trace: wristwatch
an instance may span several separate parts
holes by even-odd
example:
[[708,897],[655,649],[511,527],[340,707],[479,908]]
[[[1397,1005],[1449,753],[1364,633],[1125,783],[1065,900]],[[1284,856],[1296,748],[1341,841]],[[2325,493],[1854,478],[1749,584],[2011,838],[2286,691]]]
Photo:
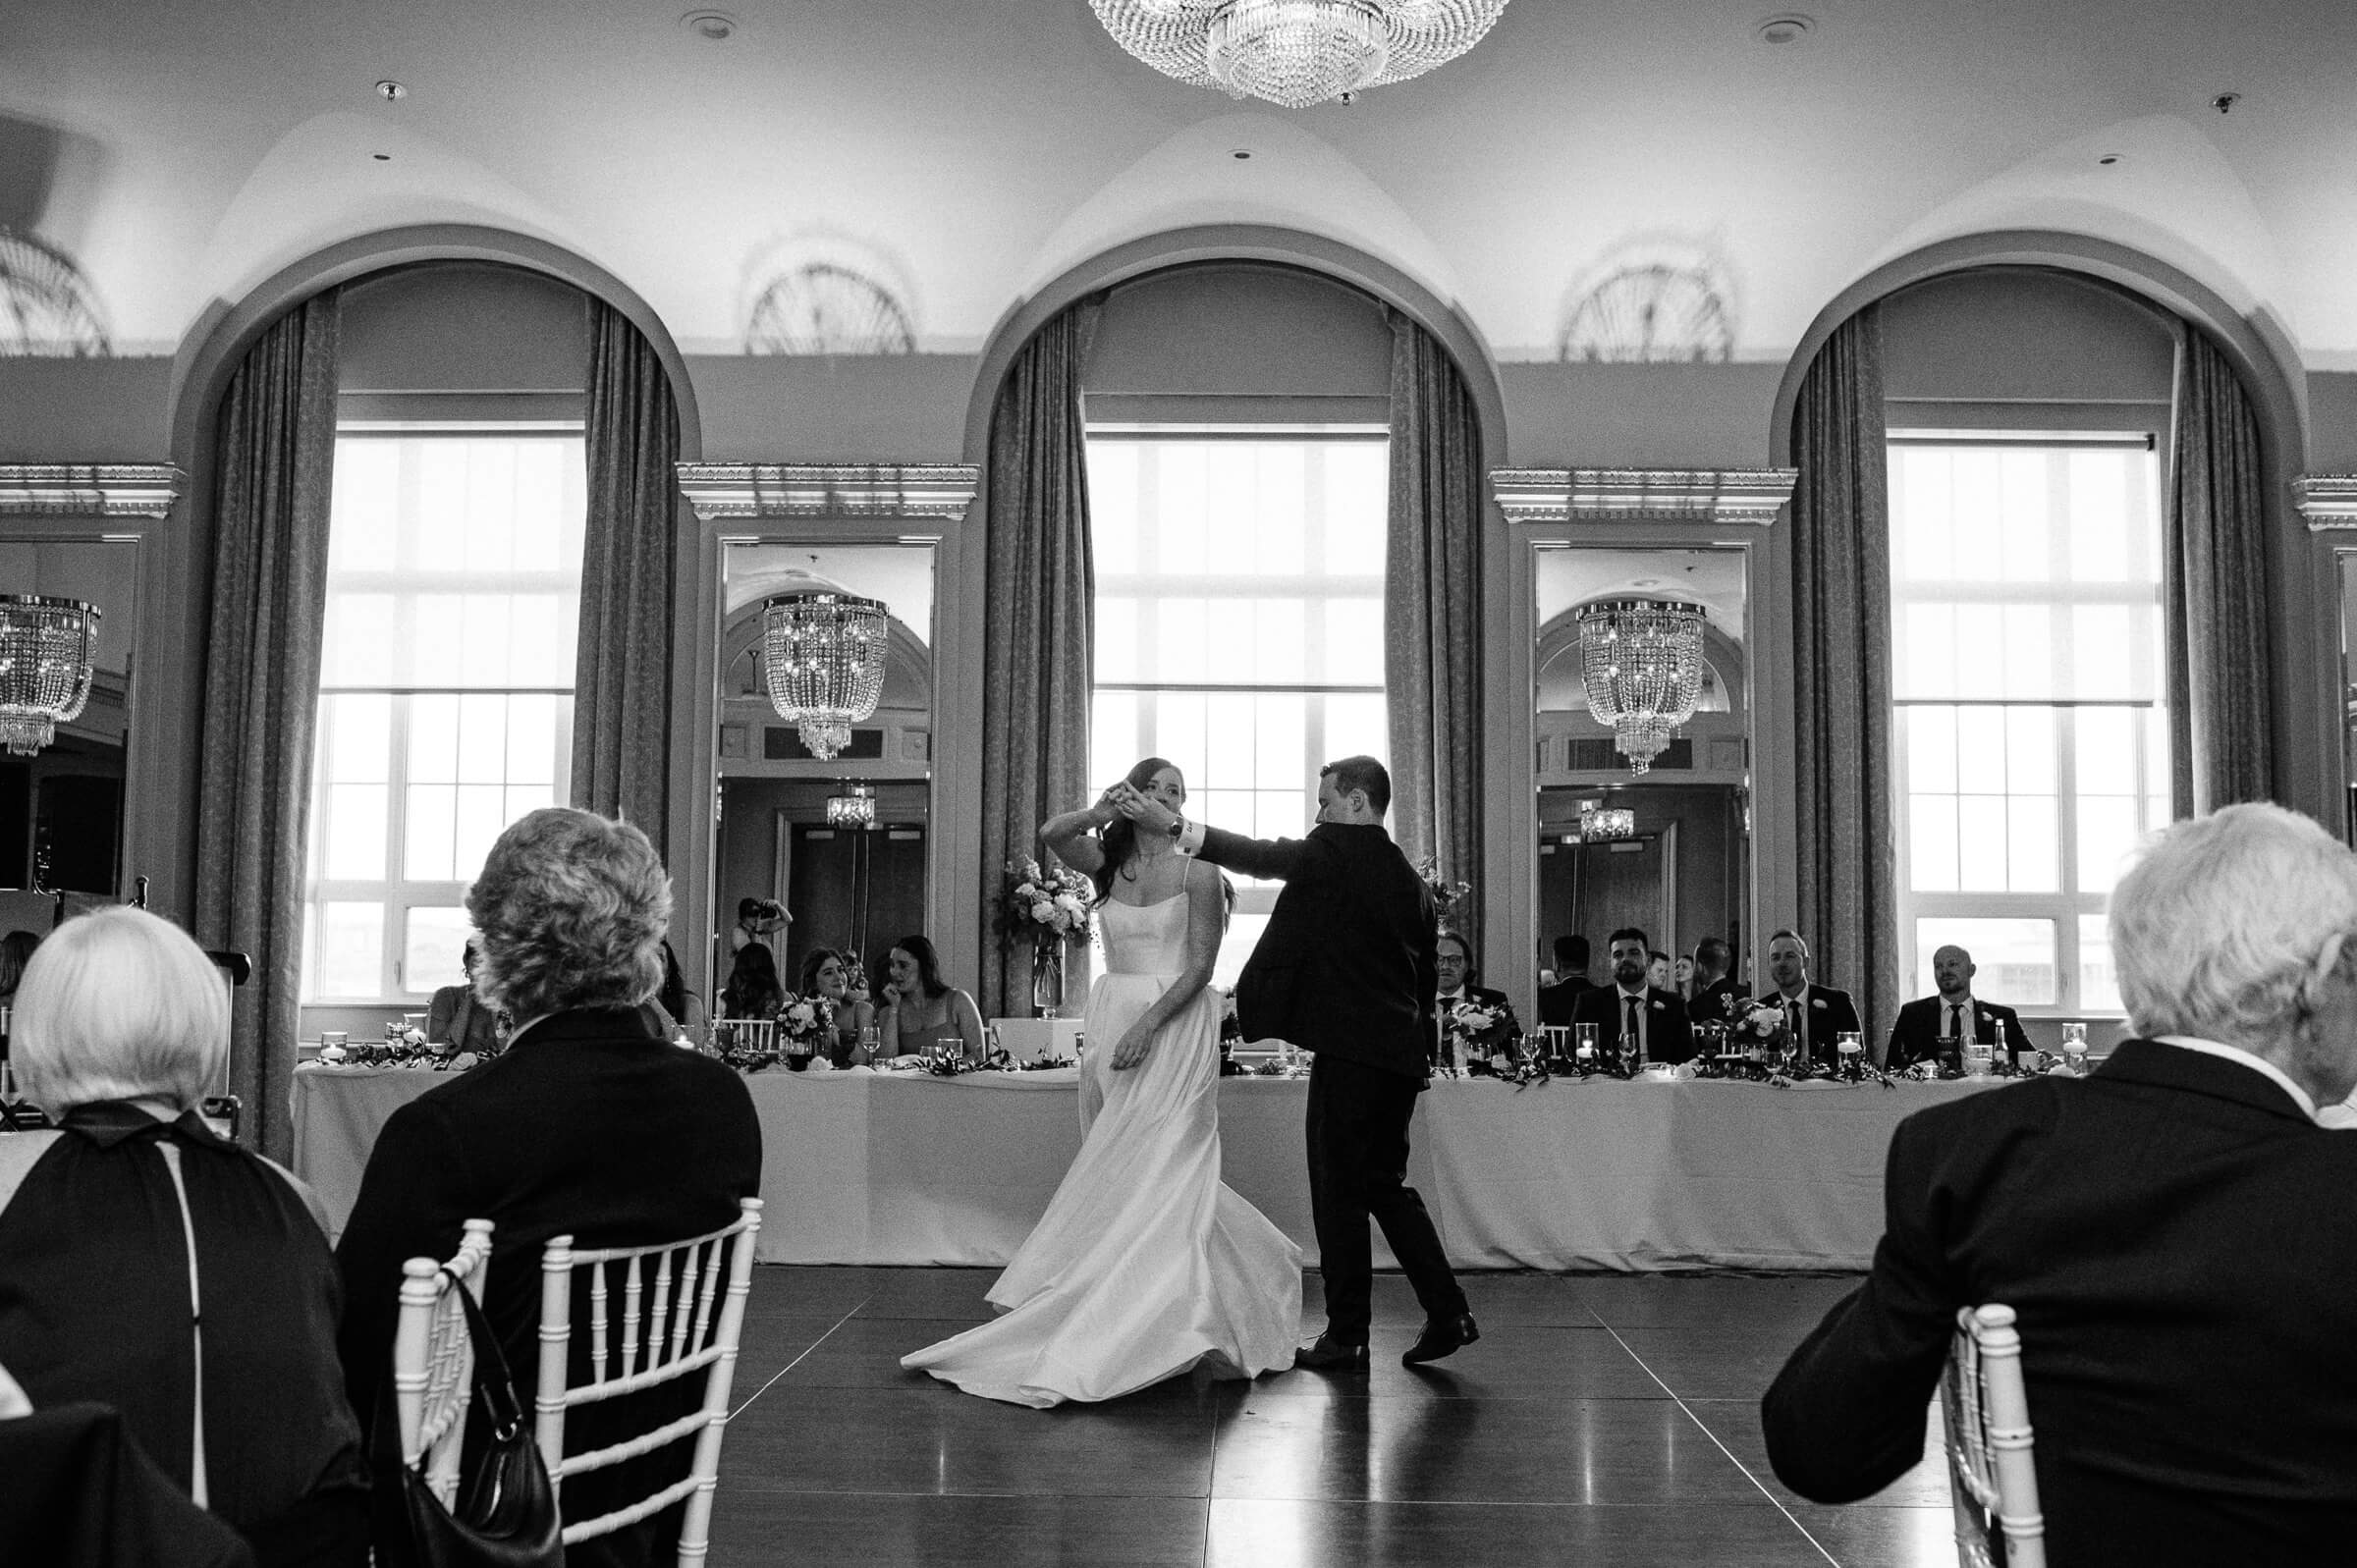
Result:
[[1167,830],[1168,837],[1175,841],[1181,838],[1185,827],[1185,820],[1182,815],[1175,815],[1173,821]]

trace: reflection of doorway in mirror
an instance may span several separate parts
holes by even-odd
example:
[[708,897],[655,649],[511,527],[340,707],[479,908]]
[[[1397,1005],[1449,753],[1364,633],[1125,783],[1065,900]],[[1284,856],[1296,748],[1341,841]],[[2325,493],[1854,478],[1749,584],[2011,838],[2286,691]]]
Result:
[[[1745,950],[1745,894],[1751,877],[1743,792],[1736,784],[1647,783],[1636,784],[1550,787],[1539,792],[1538,935],[1543,945],[1562,935],[1585,935],[1600,961],[1612,929],[1632,923],[1647,931],[1652,946],[1674,955],[1689,954],[1704,936],[1723,936],[1738,955]],[[1625,840],[1580,843],[1578,804],[1590,800],[1635,813],[1636,837]]]
[[2342,653],[2340,691],[2343,730],[2346,821],[2350,842],[2357,843],[2357,549],[2337,552],[2339,599]]
[[[786,990],[797,989],[802,958],[815,946],[856,949],[870,978],[891,942],[924,929],[926,863],[930,835],[928,784],[922,780],[874,782],[877,820],[871,829],[837,828],[827,823],[826,798],[840,787],[834,780],[731,776],[721,780],[719,829],[715,850],[715,931],[722,934],[714,957],[713,987],[726,983],[732,958],[725,935],[734,927],[740,898],[775,898],[785,905],[794,920],[769,940]],[[953,983],[971,986],[970,976]]]

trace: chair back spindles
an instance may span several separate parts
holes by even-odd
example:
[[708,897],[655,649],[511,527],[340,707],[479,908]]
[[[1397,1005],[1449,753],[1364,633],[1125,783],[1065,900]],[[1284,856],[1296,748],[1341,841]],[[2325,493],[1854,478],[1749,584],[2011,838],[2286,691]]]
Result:
[[393,1394],[404,1462],[421,1469],[431,1488],[447,1506],[455,1501],[466,1414],[471,1399],[474,1354],[466,1315],[454,1292],[464,1289],[481,1302],[488,1271],[493,1225],[488,1219],[466,1220],[459,1250],[446,1264],[424,1257],[404,1262],[393,1357]]
[[2012,1308],[1993,1304],[1960,1309],[1941,1390],[1959,1561],[1969,1568],[2045,1568],[2044,1543],[2025,1379],[2020,1366],[2021,1342]]
[[[563,1479],[694,1439],[689,1476],[627,1506],[587,1519],[567,1519],[563,1537],[568,1545],[610,1533],[685,1500],[678,1561],[700,1564],[707,1555],[711,1509],[762,1205],[748,1197],[734,1223],[708,1235],[637,1248],[581,1249],[569,1236],[552,1239],[544,1253],[536,1436],[563,1513]],[[704,1379],[700,1408],[608,1446],[569,1456],[564,1452],[568,1409],[698,1375]],[[576,1271],[589,1276],[587,1380],[571,1384],[569,1366]],[[607,1270],[618,1265],[623,1271],[619,1345],[609,1340]]]

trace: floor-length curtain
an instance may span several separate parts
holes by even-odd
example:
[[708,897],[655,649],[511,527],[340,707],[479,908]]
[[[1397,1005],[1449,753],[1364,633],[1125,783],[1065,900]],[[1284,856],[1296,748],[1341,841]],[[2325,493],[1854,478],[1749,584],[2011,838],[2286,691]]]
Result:
[[2247,392],[2223,353],[2191,324],[2180,324],[2175,385],[2166,551],[2168,700],[2171,726],[2172,814],[2180,818],[2239,801],[2268,799],[2273,793],[2267,506],[2257,419]]
[[291,1154],[289,1111],[299,1030],[305,844],[323,632],[327,552],[336,429],[340,296],[332,289],[297,307],[260,336],[233,376],[216,417],[213,488],[214,543],[202,699],[193,930],[205,946],[245,951],[253,961],[252,977],[234,1009],[230,1088],[244,1101],[246,1138],[282,1161]]
[[[1881,328],[1878,307],[1870,305],[1838,326],[1818,354],[1800,385],[1792,431],[1792,460],[1800,472],[1791,503],[1798,904],[1795,921],[1811,949],[1816,978],[1853,993],[1869,1030],[1887,1029],[1901,1001],[1895,868],[1895,795],[1891,760],[1890,542]],[[1763,930],[1784,923],[1771,912]]]
[[[1471,391],[1447,351],[1429,332],[1402,314],[1393,311],[1389,509],[1385,622],[1385,664],[1394,798],[1390,826],[1395,838],[1412,861],[1435,855],[1445,881],[1478,878],[1482,800],[1480,589],[1485,494],[1480,418]],[[1481,890],[1476,881],[1470,904],[1458,906],[1453,921],[1468,933],[1479,931]]]
[[592,300],[585,424],[587,485],[570,795],[573,804],[630,820],[646,833],[660,854],[667,841],[674,585],[680,425],[671,380],[656,350],[624,314],[600,300]]
[[[995,921],[1004,869],[1011,859],[1037,852],[1037,828],[1048,816],[1089,802],[1089,718],[1092,684],[1094,588],[1080,379],[1086,349],[1102,305],[1093,298],[1072,306],[1044,325],[1014,357],[995,402],[988,447],[982,878],[984,912],[980,1003],[986,1016],[1025,1012],[1031,1000],[1031,950],[1004,945]],[[1067,986],[1080,984],[1077,964]]]

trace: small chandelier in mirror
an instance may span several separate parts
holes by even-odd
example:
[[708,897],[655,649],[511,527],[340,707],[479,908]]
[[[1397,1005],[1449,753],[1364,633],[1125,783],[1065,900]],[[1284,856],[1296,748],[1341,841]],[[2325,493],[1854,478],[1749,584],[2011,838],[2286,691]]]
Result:
[[1416,77],[1471,49],[1497,20],[1507,0],[1090,0],[1101,23],[1124,49],[1152,68],[1190,85],[1217,86],[1235,98],[1254,97],[1295,110],[1340,99],[1346,102],[1360,90]]
[[804,590],[770,597],[764,604],[763,666],[768,694],[778,715],[796,724],[800,741],[817,758],[830,761],[850,744],[851,725],[873,716],[883,688],[888,635],[885,604],[838,592]]
[[1702,686],[1704,607],[1690,603],[1646,599],[1614,599],[1592,602],[1577,611],[1587,701],[1593,718],[1614,730],[1616,748],[1628,758],[1632,774],[1644,775],[1677,730],[1692,715]]
[[0,594],[0,744],[12,755],[31,756],[55,740],[55,723],[80,717],[89,696],[101,611],[94,604],[62,598]]
[[831,827],[872,828],[876,819],[876,799],[872,786],[858,781],[846,781],[839,792],[828,796],[826,803],[826,820]]

